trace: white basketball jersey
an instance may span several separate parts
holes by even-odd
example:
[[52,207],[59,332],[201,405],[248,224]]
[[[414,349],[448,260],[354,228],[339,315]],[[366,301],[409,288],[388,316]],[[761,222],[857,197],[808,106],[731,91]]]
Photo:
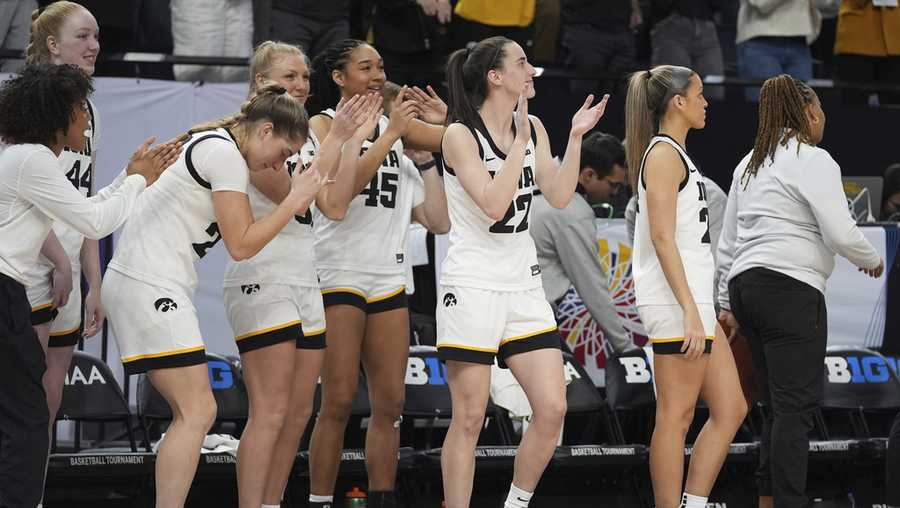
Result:
[[[93,177],[92,157],[99,138],[99,119],[96,108],[92,102],[88,101],[90,117],[90,136],[86,137],[84,151],[74,151],[65,146],[58,156],[60,166],[66,177],[82,195],[89,196],[92,191]],[[64,223],[59,221],[54,221],[52,228],[72,263],[76,268],[80,266],[80,253],[84,238],[81,234]],[[35,282],[47,280],[54,267],[52,263],[45,256],[41,255],[36,265],[28,277]]]
[[[446,285],[508,291],[522,291],[543,287],[534,243],[529,231],[532,198],[537,189],[535,178],[535,133],[532,125],[532,133],[526,148],[522,172],[515,197],[502,220],[495,221],[486,215],[466,192],[457,178],[454,170],[445,164],[445,187],[451,224],[448,252],[442,264],[441,284]],[[476,127],[468,126],[479,146],[479,155],[492,178],[499,173],[506,156],[496,145],[482,124]]]
[[[133,278],[162,287],[180,287],[191,293],[197,284],[197,276],[193,264],[204,256],[221,238],[212,201],[212,192],[217,189],[246,192],[249,170],[237,144],[226,129],[217,129],[194,133],[184,145],[179,159],[164,172],[154,184],[141,194],[116,244],[115,253],[109,267]],[[218,150],[226,150],[227,164],[217,168],[221,176],[214,180],[198,166],[200,162],[192,158],[193,149],[201,143],[220,143]]]
[[[312,205],[303,216],[297,216],[255,256],[243,261],[235,261],[229,258],[224,277],[224,287],[233,287],[242,285],[259,283],[282,284],[311,287],[318,287],[318,281],[314,249],[315,237],[313,229]],[[288,173],[292,175],[296,170],[304,168],[311,163],[318,149],[319,143],[310,129],[308,140],[297,154],[292,155],[286,162]],[[254,220],[259,220],[271,213],[278,206],[251,184],[247,189]]]
[[[677,197],[675,241],[684,266],[685,275],[693,297],[696,303],[713,304],[713,284],[715,265],[711,252],[706,191],[702,175],[687,154],[678,143],[668,136],[659,135],[651,139],[641,164],[638,186],[638,207],[635,222],[633,272],[637,305],[678,305],[677,301],[668,283],[651,240],[647,210],[646,191],[642,167],[650,150],[656,143],[667,143],[677,150],[687,171],[687,176],[680,186]],[[676,172],[682,168],[670,168]]]
[[[407,234],[409,229],[412,209],[424,201],[424,183],[413,163],[404,156],[402,140],[398,140],[391,148],[368,186],[358,195],[353,198],[342,221],[332,221],[315,208],[313,218],[316,237],[315,250],[319,268],[346,270],[382,274],[403,274]],[[372,140],[365,140],[362,145],[361,156],[388,126],[388,117],[382,116]],[[335,110],[329,109],[323,113],[333,118]]]

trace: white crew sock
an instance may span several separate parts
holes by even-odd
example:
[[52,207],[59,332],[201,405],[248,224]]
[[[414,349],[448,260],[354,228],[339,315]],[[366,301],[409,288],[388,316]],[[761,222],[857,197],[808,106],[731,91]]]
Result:
[[527,508],[534,492],[528,492],[518,488],[512,483],[503,508]]
[[261,508],[280,508],[281,505],[280,504],[274,505],[261,504]]
[[708,499],[707,497],[698,496],[690,494],[685,492],[682,498],[681,506],[685,508],[706,508]]
[[309,503],[333,503],[334,498],[332,494],[332,496],[326,496],[312,495],[312,493],[309,497]]

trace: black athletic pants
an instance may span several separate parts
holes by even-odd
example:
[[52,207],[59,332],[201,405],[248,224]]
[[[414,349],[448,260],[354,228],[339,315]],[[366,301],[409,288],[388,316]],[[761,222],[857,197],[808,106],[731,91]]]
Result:
[[41,382],[46,367],[44,354],[30,321],[31,310],[23,285],[0,273],[0,508],[34,508],[42,498],[44,473],[49,444],[48,429],[49,417],[46,395]]
[[799,508],[807,505],[806,488],[808,461],[808,434],[813,429],[814,413],[819,404],[824,373],[824,362],[827,334],[827,321],[824,295],[813,287],[781,273],[763,268],[753,268],[734,277],[729,284],[731,308],[750,346],[762,403],[766,408],[756,477],[760,496],[774,496],[774,508]]

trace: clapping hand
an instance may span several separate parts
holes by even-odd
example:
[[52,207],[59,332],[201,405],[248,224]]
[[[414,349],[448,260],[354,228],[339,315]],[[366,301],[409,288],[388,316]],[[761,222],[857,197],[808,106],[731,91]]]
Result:
[[593,93],[586,98],[583,105],[575,114],[572,119],[572,127],[570,132],[572,136],[582,136],[595,126],[603,115],[609,98],[609,94],[605,94],[601,100],[596,105],[591,106],[594,99]]

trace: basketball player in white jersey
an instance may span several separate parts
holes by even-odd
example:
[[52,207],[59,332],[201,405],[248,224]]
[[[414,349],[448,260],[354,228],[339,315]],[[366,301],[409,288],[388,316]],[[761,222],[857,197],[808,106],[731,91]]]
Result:
[[[365,369],[372,410],[366,440],[369,506],[395,507],[394,490],[399,439],[399,426],[405,388],[405,374],[409,344],[409,320],[405,291],[405,239],[411,217],[433,232],[446,231],[446,207],[426,196],[430,191],[443,192],[435,168],[423,168],[421,178],[414,167],[402,163],[404,146],[437,152],[444,126],[428,125],[414,118],[417,106],[401,94],[391,108],[390,119],[382,116],[359,152],[345,147],[342,164],[349,158],[359,158],[354,178],[339,178],[331,192],[336,205],[346,212],[329,217],[318,202],[314,216],[317,264],[328,324],[325,362],[322,373],[322,407],[313,432],[310,450],[311,484],[310,507],[331,507],[344,435],[358,381],[360,361]],[[386,80],[379,52],[361,40],[345,40],[328,47],[313,61],[312,92],[308,105],[314,115],[309,124],[319,139],[323,139],[332,127],[333,107],[340,99],[371,92],[381,94]]]
[[575,192],[580,166],[581,139],[603,116],[608,96],[591,108],[594,97],[590,95],[573,118],[566,151],[560,166],[553,161],[547,132],[538,118],[527,115],[527,102],[535,93],[533,82],[535,71],[518,44],[504,37],[491,37],[451,55],[447,69],[450,93],[447,131],[443,143],[448,203],[452,225],[449,250],[442,266],[437,313],[437,343],[440,356],[446,363],[452,402],[452,421],[442,448],[442,469],[445,501],[448,508],[469,507],[475,466],[474,450],[481,430],[489,394],[491,366],[498,359],[500,366],[510,368],[527,396],[534,415],[516,456],[512,483],[504,507],[526,508],[541,476],[554,451],[566,411],[566,393],[559,336],[553,312],[545,298],[534,243],[528,229],[532,196],[539,191],[554,208],[565,208]]
[[297,215],[304,215],[323,182],[315,162],[307,171],[295,173],[287,196],[267,216],[254,218],[246,192],[249,171],[273,171],[281,168],[287,158],[298,151],[306,140],[307,122],[304,108],[276,84],[261,89],[236,115],[195,127],[188,132],[182,156],[138,202],[117,243],[117,249],[105,275],[102,296],[119,348],[126,374],[146,372],[149,379],[171,407],[174,418],[158,450],[156,469],[156,506],[175,507],[184,505],[198,462],[200,446],[217,413],[209,382],[204,345],[191,297],[198,279],[193,265],[222,239],[231,257],[239,261],[255,255]]
[[[279,505],[296,457],[299,443],[312,410],[314,392],[324,357],[325,339],[325,314],[317,277],[312,214],[310,209],[303,215],[299,215],[256,255],[244,261],[229,260],[224,276],[224,303],[242,360],[242,369],[250,401],[249,421],[242,434],[237,460],[238,488],[241,506],[266,508]],[[336,126],[321,145],[311,132],[302,149],[289,157],[284,167],[276,171],[250,172],[248,195],[254,217],[260,218],[272,212],[290,191],[291,174],[309,166],[321,146],[320,158],[331,152],[336,157],[339,146],[328,148],[341,140],[340,131],[357,126],[359,134],[354,137],[358,145],[372,127],[363,123],[376,121],[380,102],[372,95],[367,103],[359,100],[349,102],[335,122],[353,122],[352,113],[358,111],[359,125]],[[258,46],[251,60],[250,96],[268,83],[279,84],[302,106],[309,95],[309,71],[306,57],[297,46],[267,40]],[[319,192],[320,210],[328,210],[328,193],[335,186],[325,186]]]
[[[33,283],[26,289],[32,308],[32,320],[46,354],[47,369],[43,379],[52,425],[61,402],[62,390],[75,345],[83,337],[90,338],[100,330],[105,318],[100,302],[101,278],[98,241],[84,238],[82,234],[62,222],[56,221],[44,252],[49,255],[42,256],[30,274]],[[89,76],[93,75],[95,61],[99,51],[99,30],[96,20],[87,9],[74,2],[62,1],[51,4],[33,15],[31,35],[26,54],[27,62],[76,65]],[[85,197],[93,194],[93,178],[100,128],[96,106],[87,100],[90,123],[83,149],[75,150],[66,146],[59,156],[62,171],[75,188]],[[82,313],[81,275],[83,269],[89,289],[84,301],[84,321]],[[61,302],[59,293],[63,285],[71,291],[64,305],[56,306]],[[57,237],[62,250],[52,249]],[[62,271],[68,274],[68,280],[63,279]],[[61,263],[54,261],[56,255]]]
[[[652,344],[657,403],[656,422],[651,443],[650,466],[656,507],[704,507],[732,440],[747,412],[731,350],[717,322],[713,302],[714,263],[710,247],[706,195],[702,176],[685,150],[688,131],[705,127],[706,102],[700,77],[690,69],[674,66],[660,66],[631,76],[626,107],[626,147],[632,188],[638,197],[635,231],[633,268],[637,307]],[[682,492],[685,435],[692,421],[695,403],[701,394],[711,412],[693,447],[687,481]]]

